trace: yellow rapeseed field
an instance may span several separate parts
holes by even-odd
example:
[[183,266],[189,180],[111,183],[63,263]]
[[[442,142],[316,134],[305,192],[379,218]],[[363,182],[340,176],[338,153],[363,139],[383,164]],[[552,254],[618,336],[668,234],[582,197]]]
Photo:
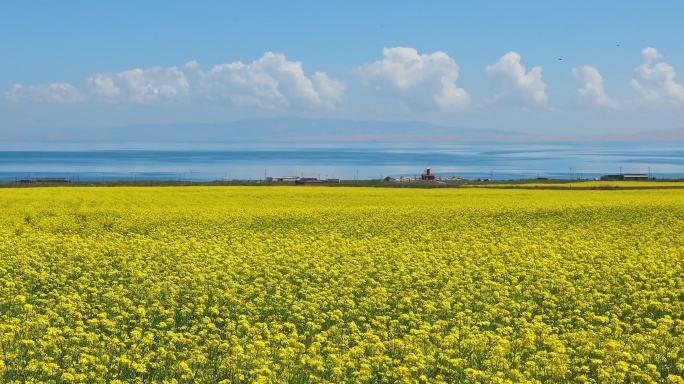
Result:
[[289,383],[349,382],[368,383],[684,383],[684,196],[681,190],[558,191],[473,189],[399,189],[299,187],[162,187],[62,188],[0,189],[0,382],[93,383],[153,382],[204,383],[278,382]]
[[582,180],[571,181],[567,180],[550,180],[543,182],[532,182],[528,181],[518,182],[493,182],[489,183],[468,185],[467,183],[462,186],[473,187],[485,187],[498,188],[507,187],[530,188],[545,188],[549,189],[556,188],[574,188],[597,189],[651,189],[674,188],[684,189],[684,181],[614,181],[592,180],[588,181]]

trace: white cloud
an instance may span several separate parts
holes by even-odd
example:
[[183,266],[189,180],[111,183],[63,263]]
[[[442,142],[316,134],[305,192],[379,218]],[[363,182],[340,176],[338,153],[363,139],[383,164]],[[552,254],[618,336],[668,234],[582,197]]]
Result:
[[196,69],[199,67],[199,63],[197,61],[193,60],[187,62],[184,66],[185,69],[192,70]]
[[68,83],[52,83],[50,84],[40,84],[30,85],[14,84],[9,92],[5,92],[5,97],[12,101],[48,102],[65,103],[73,103],[81,101],[85,98],[75,87]]
[[311,77],[307,77],[304,73],[301,62],[288,61],[284,55],[267,52],[258,60],[248,64],[237,62],[222,64],[217,66],[206,72],[200,72],[197,93],[202,97],[217,100],[227,100],[233,104],[273,109],[284,107],[293,107],[304,108],[319,107],[332,108],[343,100],[345,95],[346,85],[322,72],[317,72]]
[[603,78],[595,67],[587,66],[572,68],[572,74],[576,79],[579,86],[578,92],[583,97],[589,100],[598,106],[616,109],[620,108],[680,106],[684,105],[684,87],[674,80],[676,73],[673,67],[662,61],[662,56],[655,48],[647,47],[641,51],[642,63],[634,69],[634,77],[628,82],[639,94],[635,99],[621,101],[606,94],[603,85]]
[[142,104],[177,99],[187,94],[191,85],[183,71],[174,66],[167,68],[155,67],[144,70],[139,68],[120,72],[113,74],[96,74],[90,77],[87,81],[93,95],[97,97],[112,101],[119,101],[124,100]]
[[572,74],[580,87],[578,90],[581,96],[589,100],[593,103],[598,106],[616,109],[620,107],[620,102],[613,98],[605,94],[603,78],[595,67],[587,66],[581,66],[572,69]]
[[95,74],[88,79],[88,82],[91,87],[91,90],[93,94],[107,98],[113,99],[115,97],[121,94],[120,88],[116,85],[112,76],[108,75],[99,74]]
[[640,95],[638,102],[645,105],[684,105],[684,87],[674,80],[676,73],[673,67],[664,62],[660,61],[663,56],[654,48],[649,47],[642,50],[641,54],[642,62],[634,71],[634,77],[629,83]]
[[67,83],[25,86],[18,84],[4,94],[7,99],[18,101],[31,100],[51,102],[72,102],[89,100],[116,103],[134,103],[146,105],[184,101],[199,101],[214,100],[235,107],[251,106],[270,110],[285,108],[311,109],[318,108],[332,109],[345,100],[346,84],[322,72],[316,72],[310,76],[305,75],[301,62],[288,61],[284,55],[268,52],[259,59],[249,64],[238,62],[220,64],[207,71],[203,71],[195,60],[186,63],[181,67],[154,67],[147,69],[138,68],[114,73],[96,73],[87,78],[85,91],[81,92]]
[[318,92],[321,98],[327,102],[341,103],[344,99],[346,86],[345,83],[330,77],[325,72],[316,72],[312,77],[313,86]]
[[501,88],[501,93],[497,94],[497,99],[506,99],[521,100],[527,103],[537,105],[544,105],[548,100],[548,96],[546,92],[547,85],[542,81],[542,68],[538,66],[533,68],[528,73],[525,68],[521,63],[521,56],[515,52],[509,52],[500,58],[497,63],[486,67],[486,72],[495,85]]
[[443,52],[437,52],[430,54],[419,54],[415,49],[407,47],[383,48],[383,60],[357,67],[355,72],[364,85],[380,95],[398,97],[405,103],[412,107],[433,107],[437,106],[443,109],[466,106],[470,102],[470,97],[464,89],[457,87],[456,82],[459,76],[459,68],[456,62]]

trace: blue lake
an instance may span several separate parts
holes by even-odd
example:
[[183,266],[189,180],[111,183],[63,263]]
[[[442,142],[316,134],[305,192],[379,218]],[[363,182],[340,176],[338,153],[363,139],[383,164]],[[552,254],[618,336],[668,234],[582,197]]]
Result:
[[658,178],[684,178],[684,143],[626,142],[428,142],[316,143],[312,142],[290,143],[277,142],[235,146],[221,149],[193,150],[126,150],[0,151],[0,182],[35,177],[66,177],[76,180],[127,180],[142,179],[198,181],[220,180],[226,178],[242,180],[258,180],[268,176],[294,176],[339,178],[349,180],[420,175],[428,165],[439,177],[490,178],[501,180],[542,177],[555,178],[595,178],[605,174],[628,173],[649,173]]

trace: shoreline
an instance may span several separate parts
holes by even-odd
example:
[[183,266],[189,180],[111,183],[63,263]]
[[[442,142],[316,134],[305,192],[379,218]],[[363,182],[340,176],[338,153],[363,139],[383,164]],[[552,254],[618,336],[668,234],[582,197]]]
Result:
[[283,182],[258,180],[202,181],[148,180],[125,181],[127,180],[63,182],[30,182],[10,181],[0,182],[0,189],[7,188],[48,188],[62,187],[66,188],[83,187],[185,187],[202,186],[225,187],[328,187],[338,187],[356,188],[360,187],[381,188],[413,188],[424,189],[447,188],[478,188],[501,189],[554,190],[634,190],[657,189],[684,189],[684,179],[665,179],[642,181],[605,181],[554,179],[545,180],[531,179],[522,180],[479,181],[473,180],[445,181],[418,180],[414,181],[358,180],[341,180],[337,183],[327,183],[296,185],[290,182]]

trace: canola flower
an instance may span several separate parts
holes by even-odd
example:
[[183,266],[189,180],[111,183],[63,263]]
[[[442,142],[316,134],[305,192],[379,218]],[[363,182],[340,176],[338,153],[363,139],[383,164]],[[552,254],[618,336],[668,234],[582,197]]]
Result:
[[684,383],[684,199],[679,190],[603,191],[544,191],[540,190],[235,187],[84,188],[0,189],[0,383],[99,383],[154,382],[158,383],[337,382],[366,383],[618,383]]
[[515,182],[496,182],[480,184],[471,184],[465,183],[461,186],[484,188],[545,188],[549,189],[558,188],[576,188],[599,189],[617,189],[621,188],[630,189],[664,189],[662,188],[684,189],[684,181],[663,181],[659,180],[641,181],[615,181],[593,180],[550,180],[543,182],[532,182],[526,181],[517,183]]

